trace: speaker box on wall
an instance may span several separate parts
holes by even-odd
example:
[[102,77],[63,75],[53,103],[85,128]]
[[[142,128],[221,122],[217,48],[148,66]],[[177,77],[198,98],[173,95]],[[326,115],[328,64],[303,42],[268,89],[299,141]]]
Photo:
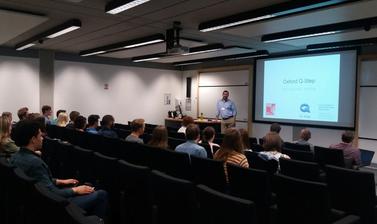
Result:
[[191,98],[191,85],[192,79],[191,77],[187,77],[186,80],[186,98]]

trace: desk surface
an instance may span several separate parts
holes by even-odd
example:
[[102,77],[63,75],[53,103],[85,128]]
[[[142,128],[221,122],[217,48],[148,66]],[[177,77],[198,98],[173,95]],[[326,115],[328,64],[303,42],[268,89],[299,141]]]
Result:
[[[213,124],[218,124],[222,122],[219,120],[214,120],[202,119],[204,120],[199,119],[195,119],[194,122],[197,123]],[[182,119],[176,118],[165,118],[166,121],[178,122],[182,122]]]

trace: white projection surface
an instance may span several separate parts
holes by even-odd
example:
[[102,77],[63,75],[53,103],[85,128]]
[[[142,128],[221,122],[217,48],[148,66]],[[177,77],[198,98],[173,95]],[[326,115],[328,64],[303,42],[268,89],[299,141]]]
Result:
[[257,60],[255,93],[255,115],[254,120],[257,122],[277,122],[289,124],[353,128],[355,119],[356,67],[357,55],[355,50],[286,56],[284,57],[266,58]]

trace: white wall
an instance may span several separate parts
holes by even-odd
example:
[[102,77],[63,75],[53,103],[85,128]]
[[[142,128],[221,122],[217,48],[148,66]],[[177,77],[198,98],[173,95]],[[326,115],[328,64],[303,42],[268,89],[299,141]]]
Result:
[[[65,109],[69,111],[76,110],[85,116],[87,116],[93,113],[102,116],[106,114],[111,114],[115,117],[115,121],[119,123],[126,123],[131,120],[137,118],[144,118],[147,123],[158,124],[164,124],[164,118],[167,117],[167,112],[174,109],[174,99],[170,105],[164,105],[164,93],[170,93],[173,99],[176,97],[180,98],[182,93],[182,75],[180,71],[163,70],[109,65],[60,61],[55,61],[54,101],[54,110]],[[108,83],[108,89],[103,88]]]
[[0,56],[0,81],[1,85],[0,92],[0,112],[8,111],[13,114],[13,120],[18,120],[17,113],[18,109],[25,106],[29,108],[29,112],[40,112],[39,77],[39,59],[28,58],[12,57]]

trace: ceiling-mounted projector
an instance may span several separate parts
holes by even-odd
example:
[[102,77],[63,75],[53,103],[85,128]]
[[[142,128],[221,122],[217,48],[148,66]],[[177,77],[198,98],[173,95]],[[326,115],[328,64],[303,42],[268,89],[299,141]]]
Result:
[[182,46],[180,43],[180,31],[182,28],[180,27],[181,23],[177,21],[176,21],[174,22],[173,23],[173,28],[167,30],[166,33],[166,51],[167,55],[181,55],[189,52],[189,47]]

